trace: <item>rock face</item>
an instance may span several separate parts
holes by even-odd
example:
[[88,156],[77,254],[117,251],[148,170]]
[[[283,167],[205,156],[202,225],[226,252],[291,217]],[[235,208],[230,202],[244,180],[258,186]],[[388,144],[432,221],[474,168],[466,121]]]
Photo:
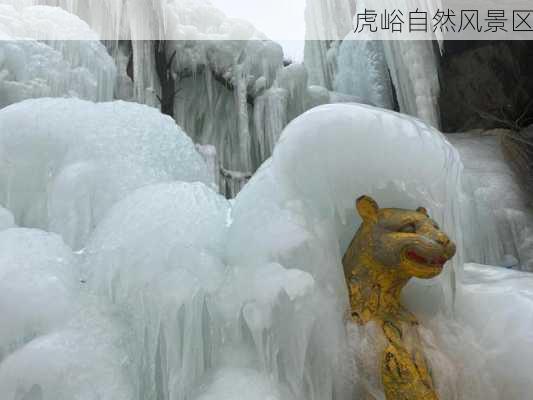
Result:
[[[480,42],[447,41],[444,46],[444,54],[441,60],[441,85],[440,106],[442,118],[442,128],[444,132],[455,132],[478,128],[512,128],[528,106],[533,86],[533,71],[530,67],[533,60],[533,44],[525,41],[521,42],[486,41]],[[529,109],[518,123],[518,126],[524,126],[533,116],[533,109]]]
[[[484,134],[476,133],[454,134],[447,137],[458,150],[465,168],[465,172],[475,200],[482,208],[487,207],[484,211],[494,216],[497,230],[502,241],[504,258],[500,261],[500,265],[529,271],[533,271],[533,218],[526,193],[524,192],[517,176],[506,159],[501,144],[501,138],[507,131],[495,130]],[[516,258],[513,263],[512,257]]]

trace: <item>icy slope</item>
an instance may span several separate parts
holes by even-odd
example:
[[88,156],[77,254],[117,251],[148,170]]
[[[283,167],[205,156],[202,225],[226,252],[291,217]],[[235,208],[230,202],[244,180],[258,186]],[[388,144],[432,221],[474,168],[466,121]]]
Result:
[[[59,8],[39,6],[25,8],[19,11],[9,5],[0,4],[0,108],[28,98],[45,97],[76,97],[96,101],[112,101],[116,71],[114,62],[89,26],[77,17]],[[68,40],[82,34],[87,40],[82,41]],[[47,40],[34,40],[42,37]]]
[[79,100],[53,99],[27,100],[0,110],[0,202],[13,213],[18,224],[22,226],[40,227],[60,234],[68,244],[80,249],[89,235],[108,209],[116,202],[133,190],[147,184],[172,180],[199,181],[211,184],[206,164],[188,137],[177,127],[172,119],[162,116],[158,110],[132,103],[92,103]]

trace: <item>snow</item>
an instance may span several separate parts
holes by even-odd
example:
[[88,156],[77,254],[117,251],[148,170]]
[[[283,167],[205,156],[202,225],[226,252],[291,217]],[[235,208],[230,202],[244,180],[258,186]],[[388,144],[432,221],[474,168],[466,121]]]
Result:
[[[96,101],[112,100],[116,70],[114,63],[95,33],[85,23],[75,16],[59,8],[42,6],[28,7],[18,11],[10,5],[0,5],[0,99],[0,108],[26,99],[40,97],[76,97]],[[79,33],[88,39],[83,41],[71,40]],[[59,38],[63,40],[53,40]]]
[[0,162],[2,169],[0,176],[0,202],[12,212],[18,225],[22,226],[43,228],[60,234],[68,244],[77,249],[82,247],[93,229],[112,205],[133,190],[147,184],[174,180],[199,181],[215,185],[210,179],[206,164],[190,140],[171,118],[162,115],[158,110],[132,103],[117,102],[111,103],[94,103],[71,99],[37,99],[15,104],[0,111]]

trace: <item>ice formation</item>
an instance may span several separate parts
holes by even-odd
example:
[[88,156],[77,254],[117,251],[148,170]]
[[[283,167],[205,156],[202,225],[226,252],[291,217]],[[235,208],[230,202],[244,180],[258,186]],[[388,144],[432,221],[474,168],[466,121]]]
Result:
[[[275,144],[286,124],[306,110],[314,106],[332,102],[345,102],[361,100],[348,94],[340,95],[325,88],[308,84],[308,69],[302,65],[286,65],[281,46],[269,40],[246,21],[229,18],[206,1],[193,1],[185,0],[141,2],[105,1],[88,4],[79,1],[33,0],[18,2],[3,0],[13,16],[8,22],[8,26],[19,26],[11,21],[36,22],[42,31],[23,31],[20,35],[43,37],[50,35],[42,21],[65,21],[66,28],[57,32],[71,38],[82,37],[112,39],[105,42],[116,64],[116,74],[102,63],[74,69],[76,77],[64,79],[64,75],[69,76],[70,63],[63,67],[61,55],[48,56],[55,64],[38,64],[28,78],[14,77],[11,71],[7,84],[15,87],[6,93],[5,105],[27,97],[71,95],[97,101],[109,100],[113,92],[116,98],[161,107],[163,96],[156,57],[156,39],[168,38],[173,39],[165,44],[166,59],[171,61],[170,68],[173,80],[165,85],[174,85],[173,115],[178,123],[197,144],[215,146],[221,171],[217,176],[222,191],[232,198],[247,181],[252,173],[271,155]],[[84,47],[103,49],[102,45],[90,42],[82,42],[83,46],[48,40],[44,42],[13,43],[5,59],[7,64],[13,64],[23,58],[12,52],[22,47],[32,54],[37,52],[35,46],[62,46],[63,58],[82,50],[82,55],[73,59],[92,60],[99,57],[85,57]],[[67,11],[84,20],[86,24],[74,16],[69,20]],[[95,87],[106,93],[93,94]],[[111,17],[102,19],[103,9]],[[53,81],[43,88],[43,80]],[[118,35],[129,40],[116,41]],[[48,6],[59,5],[63,10]]]
[[[462,263],[468,257],[492,252],[494,230],[491,221],[472,209],[458,154],[440,133],[421,122],[405,116],[362,106],[348,105],[329,105],[309,111],[286,128],[271,161],[264,166],[238,196],[233,208],[231,229],[237,232],[237,238],[230,237],[228,248],[231,257],[252,259],[258,256],[304,270],[312,275],[318,288],[329,294],[331,314],[341,309],[345,297],[339,260],[357,225],[353,201],[359,194],[370,193],[385,205],[413,208],[421,204],[428,208],[440,225],[458,241],[460,252],[455,264],[455,277],[445,274],[438,280],[428,283],[418,282],[410,287],[407,299],[422,317],[428,330],[423,335],[430,349],[436,346],[446,358],[430,350],[433,371],[439,371],[438,386],[442,399],[472,398],[477,399],[521,398],[529,387],[522,374],[513,377],[499,373],[503,359],[510,365],[531,365],[533,357],[526,353],[523,359],[506,344],[496,345],[507,316],[503,309],[487,318],[488,309],[481,305],[489,299],[513,307],[504,300],[506,290],[511,290],[513,279],[520,280],[520,275],[510,273],[507,283],[500,285],[496,279],[485,285],[488,268],[471,266],[464,273]],[[531,290],[525,282],[515,302],[520,305],[513,317],[517,332],[512,341],[521,349],[530,335],[524,329],[531,317],[531,311],[526,311],[530,300]],[[348,357],[354,357],[359,352],[365,357],[364,339],[348,330],[349,348],[356,348]],[[356,391],[366,371],[352,371]],[[237,243],[247,242],[246,249],[237,250]],[[487,349],[498,348],[496,354],[487,354]],[[473,308],[479,317],[470,319]],[[476,226],[476,231],[463,229],[468,226]],[[337,376],[344,375],[336,369]]]
[[[499,263],[508,252],[486,211],[482,192],[465,179],[459,154],[438,131],[411,117],[361,105],[329,105],[307,110],[326,103],[358,100],[391,108],[393,80],[400,109],[437,125],[435,57],[431,43],[386,43],[312,42],[307,50],[308,70],[302,65],[284,65],[282,49],[245,23],[231,20],[205,2],[178,1],[100,1],[97,6],[70,0],[1,0],[0,36],[11,40],[0,45],[0,83],[3,89],[0,106],[35,96],[76,96],[102,102],[112,96],[115,68],[99,42],[14,41],[22,37],[53,33],[94,35],[89,26],[102,37],[120,32],[132,39],[132,44],[107,43],[119,70],[115,96],[157,106],[158,85],[153,43],[139,40],[147,35],[168,33],[204,39],[169,43],[168,58],[176,51],[171,67],[179,91],[174,110],[177,121],[200,146],[195,146],[180,127],[151,107],[121,102],[97,104],[75,99],[28,100],[0,110],[0,204],[0,262],[0,311],[11,323],[0,327],[0,397],[12,400],[230,399],[245,396],[252,399],[351,399],[368,375],[352,366],[353,356],[365,357],[369,337],[344,327],[346,292],[340,259],[358,224],[353,201],[362,194],[372,194],[384,207],[425,207],[459,245],[459,255],[438,280],[410,285],[407,298],[427,326],[425,336],[443,400],[525,398],[532,390],[527,374],[533,364],[533,354],[527,350],[531,320],[531,283],[527,275],[463,262],[468,261]],[[309,1],[308,18],[316,24],[344,14],[341,37],[350,29],[351,1]],[[219,184],[234,195],[279,142],[271,159],[267,160],[232,202],[215,193],[221,163],[223,175]],[[151,33],[128,16],[143,14]],[[370,66],[373,77],[363,84],[356,78]],[[256,41],[219,41],[244,33]],[[58,5],[86,20],[86,24],[60,9],[35,4]],[[125,72],[132,56],[134,82]],[[107,25],[98,25],[103,12],[111,16]],[[15,227],[15,223],[60,234]],[[346,94],[330,92],[334,84]]]
[[[416,207],[423,205],[459,245],[460,255],[439,280],[411,286],[407,299],[417,305],[428,330],[426,338],[446,353],[453,366],[436,356],[430,357],[441,377],[442,399],[519,398],[530,389],[524,373],[510,376],[499,366],[504,362],[527,372],[533,364],[533,355],[521,351],[519,363],[512,349],[523,348],[530,316],[528,284],[517,274],[470,265],[464,274],[462,261],[468,256],[465,247],[487,252],[485,222],[469,210],[468,194],[462,188],[462,166],[457,152],[439,132],[410,117],[362,105],[329,105],[316,108],[293,120],[285,130],[273,155],[232,202],[217,194],[205,177],[209,172],[190,140],[167,118],[145,106],[121,103],[95,104],[78,100],[31,100],[6,108],[0,114],[4,168],[2,200],[22,224],[32,214],[49,230],[55,218],[87,217],[84,206],[100,211],[84,233],[88,239],[82,252],[74,255],[56,234],[17,228],[0,231],[0,308],[14,315],[14,322],[1,330],[0,394],[7,399],[189,399],[234,398],[246,393],[247,398],[312,399],[351,399],[365,374],[352,368],[350,360],[363,349],[364,340],[344,328],[346,294],[341,257],[358,224],[353,199],[368,192],[385,206]],[[512,305],[516,313],[510,314],[504,294],[517,286]],[[517,329],[502,342],[500,329],[507,322]],[[43,202],[53,214],[23,211]],[[40,131],[27,113],[31,107],[35,120],[48,118]],[[477,233],[461,229],[472,224],[481,227]],[[506,273],[505,284],[490,277]],[[479,306],[490,299],[493,309]],[[28,194],[23,183],[36,189]],[[498,349],[486,355],[482,348]]]
[[3,205],[13,213],[18,225],[43,228],[60,234],[68,244],[75,248],[81,248],[93,229],[112,205],[133,190],[147,184],[172,180],[199,181],[212,184],[205,162],[195,148],[191,140],[179,129],[171,118],[162,116],[158,110],[137,104],[121,102],[107,103],[95,103],[71,99],[35,99],[12,105],[0,111],[0,198]]
[[[440,126],[440,115],[438,107],[438,98],[440,90],[438,78],[438,50],[435,44],[440,37],[435,36],[434,40],[395,40],[391,33],[384,30],[378,31],[380,43],[365,43],[366,38],[354,34],[353,29],[357,26],[356,13],[362,13],[365,9],[365,2],[358,0],[352,10],[350,0],[336,0],[320,1],[308,1],[306,16],[307,39],[321,38],[330,40],[310,40],[306,41],[305,62],[310,71],[311,82],[335,89],[358,97],[366,103],[371,103],[376,98],[380,101],[375,105],[392,104],[391,81],[394,86],[400,111],[417,117],[437,128]],[[433,10],[437,3],[425,0],[411,0],[402,4],[403,10]],[[387,10],[398,9],[398,4],[390,0],[383,0],[372,6]],[[354,23],[346,22],[347,15],[354,15]],[[360,39],[363,43],[345,43],[348,41]]]
[[465,165],[465,177],[468,182],[467,186],[471,188],[471,197],[479,213],[487,215],[487,218],[493,219],[499,234],[499,238],[493,240],[493,248],[500,248],[500,252],[506,255],[503,259],[495,260],[480,258],[478,254],[470,257],[478,262],[493,263],[502,266],[529,271],[533,271],[533,246],[532,233],[533,219],[529,214],[527,195],[523,192],[515,174],[506,160],[501,146],[500,131],[493,134],[454,134],[448,135],[450,141],[458,150]]
[[390,74],[385,57],[384,44],[382,41],[372,40],[344,40],[340,46],[337,62],[338,64],[338,72],[335,78],[334,86],[336,91],[349,94],[356,96],[372,105],[391,110],[395,108],[392,83],[390,78]]
[[13,214],[8,210],[2,207],[0,207],[0,231],[5,230],[11,228],[15,226]]
[[306,30],[305,57],[305,64],[309,71],[311,84],[325,87],[329,89],[333,88],[335,77],[337,70],[336,60],[338,47],[338,43],[352,30],[352,23],[351,18],[353,15],[355,2],[351,0],[307,0],[305,14]]
[[70,305],[77,294],[78,282],[74,265],[74,257],[71,251],[57,235],[34,230],[14,228],[0,232],[0,311],[7,322],[0,327],[0,359],[36,336],[49,332],[70,317],[71,309]]
[[[40,97],[76,97],[96,101],[110,101],[113,97],[116,68],[106,49],[98,40],[98,36],[90,29],[88,25],[75,16],[59,8],[42,6],[28,7],[19,11],[12,6],[0,3],[0,108],[25,99]],[[76,37],[79,33],[88,39],[83,41],[69,40]],[[34,40],[44,36],[44,40]],[[52,39],[61,37],[61,41]]]

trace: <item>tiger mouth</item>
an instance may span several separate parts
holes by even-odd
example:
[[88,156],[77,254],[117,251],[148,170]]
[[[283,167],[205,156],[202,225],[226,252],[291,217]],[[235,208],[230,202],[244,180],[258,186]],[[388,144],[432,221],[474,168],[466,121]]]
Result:
[[430,257],[426,257],[421,255],[412,249],[405,252],[406,258],[418,264],[422,264],[427,265],[432,267],[443,268],[444,264],[449,260],[447,258],[442,256]]

